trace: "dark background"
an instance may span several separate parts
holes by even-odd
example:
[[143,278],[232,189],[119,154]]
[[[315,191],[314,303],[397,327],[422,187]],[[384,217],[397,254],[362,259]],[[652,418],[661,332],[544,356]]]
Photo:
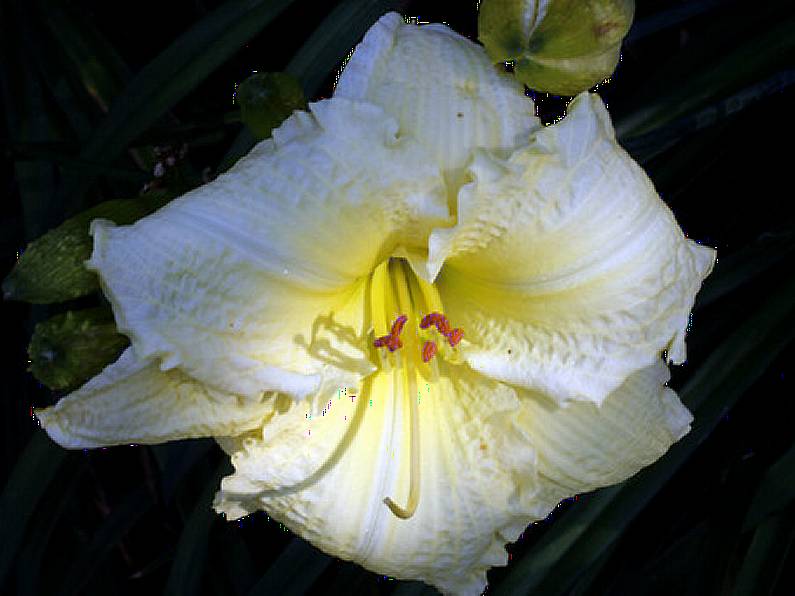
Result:
[[[694,310],[687,363],[674,369],[671,383],[696,416],[693,432],[657,463],[624,484],[563,503],[547,520],[531,526],[517,544],[510,546],[511,564],[491,571],[489,593],[586,594],[795,594],[795,464],[793,410],[794,263],[793,258],[795,12],[790,2],[727,2],[640,2],[615,75],[597,89],[607,103],[623,145],[646,169],[689,237],[718,249],[719,261]],[[194,83],[167,74],[158,58],[174,43],[185,43],[189,57],[207,46],[190,47],[191,37],[246,3],[187,1],[118,3],[0,0],[0,77],[4,118],[0,119],[0,274],[7,275],[26,243],[85,208],[106,199],[136,196],[153,175],[135,163],[125,149],[188,143],[187,169],[214,175],[235,141],[246,147],[233,90],[251,73],[288,69],[299,77],[310,99],[330,96],[338,65],[387,2],[294,2],[260,32],[222,41],[223,61],[197,67]],[[35,323],[60,312],[97,303],[90,297],[68,304],[43,305],[3,302],[2,471],[4,490],[0,499],[0,593],[6,594],[327,594],[419,594],[433,591],[423,584],[393,581],[321,554],[262,513],[228,524],[208,508],[220,477],[230,470],[212,440],[67,453],[49,443],[30,416],[30,407],[51,404],[58,398],[27,373],[26,347]],[[421,20],[443,21],[473,39],[477,35],[476,3],[391,2]],[[290,60],[319,29],[335,27],[331,43],[316,45],[304,70]],[[567,99],[536,94],[538,113],[547,123],[564,114]],[[80,42],[96,61],[72,59]],[[151,96],[139,93],[148,83],[157,82]]]

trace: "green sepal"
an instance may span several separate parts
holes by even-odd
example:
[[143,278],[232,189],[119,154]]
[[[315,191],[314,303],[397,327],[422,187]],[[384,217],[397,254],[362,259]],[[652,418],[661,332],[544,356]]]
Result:
[[258,140],[269,138],[272,130],[280,125],[293,111],[307,108],[307,102],[301,86],[298,80],[288,74],[279,72],[254,73],[239,85],[236,92],[236,99],[240,107],[242,120]]
[[41,383],[54,390],[67,391],[78,387],[97,374],[106,366],[116,360],[125,347],[129,344],[128,338],[118,333],[110,307],[98,307],[76,311],[70,311],[53,317],[36,325],[28,350],[30,362],[29,370]]
[[108,219],[120,225],[129,224],[147,215],[167,203],[175,195],[167,191],[152,191],[134,199],[122,199],[106,201],[69,219],[30,243],[2,284],[3,295],[6,300],[16,300],[39,304],[49,304],[74,299],[91,293],[99,289],[97,275],[84,267],[84,262],[90,258],[93,244],[89,232],[90,222],[98,218]]
[[482,0],[479,12],[479,38],[490,56],[496,62],[514,62],[514,71],[517,78],[530,88],[559,95],[575,95],[590,88],[611,75],[619,59],[621,43],[631,24],[634,13],[634,0],[551,0],[542,8],[538,0]]

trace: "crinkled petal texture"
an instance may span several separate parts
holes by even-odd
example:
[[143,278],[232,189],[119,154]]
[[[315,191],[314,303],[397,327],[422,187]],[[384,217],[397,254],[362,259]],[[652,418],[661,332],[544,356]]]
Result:
[[[231,456],[236,472],[224,479],[214,507],[232,519],[262,509],[323,550],[386,575],[429,582],[447,593],[480,594],[488,567],[507,563],[503,543],[515,540],[529,522],[546,516],[561,498],[624,480],[662,455],[689,427],[691,416],[668,387],[661,351],[678,361],[684,358],[683,336],[696,290],[714,262],[714,252],[687,241],[643,172],[616,144],[606,111],[596,95],[576,98],[563,122],[540,130],[521,88],[491,67],[482,49],[441,26],[408,26],[396,15],[387,15],[370,30],[343,73],[335,97],[295,114],[227,174],[130,227],[94,222],[95,249],[88,266],[97,271],[120,329],[131,337],[132,348],[88,384],[38,415],[53,439],[70,448],[213,435]],[[430,364],[421,361],[420,346],[435,330],[417,330],[418,320],[430,311],[442,311],[466,336],[456,348],[443,344]],[[377,352],[372,333],[385,334],[400,313],[406,313],[403,349]],[[400,520],[383,501],[388,498],[415,513]]]
[[458,192],[458,222],[454,227],[435,230],[430,237],[428,276],[440,272],[437,283],[450,319],[467,331],[466,358],[473,368],[496,379],[545,393],[559,403],[574,399],[600,403],[634,371],[652,364],[663,349],[676,363],[685,359],[684,336],[696,292],[714,264],[715,251],[687,240],[641,168],[617,145],[607,112],[598,96],[584,93],[573,101],[564,120],[537,133],[529,144],[503,159],[483,151],[477,152],[469,170],[472,180]]
[[300,396],[349,383],[374,370],[364,351],[363,280],[380,260],[402,247],[409,250],[426,242],[430,227],[449,218],[439,171],[411,139],[397,136],[397,123],[376,107],[339,98],[312,104],[310,113],[298,112],[226,175],[182,197],[155,214],[131,226],[118,227],[100,220],[93,224],[95,247],[89,266],[99,273],[105,294],[110,298],[119,329],[129,336],[139,359],[161,358],[163,370],[178,367],[198,381],[214,388],[256,399],[265,391],[278,391]]
[[[547,515],[563,497],[623,480],[661,456],[689,427],[690,415],[672,391],[664,386],[668,369],[660,362],[632,375],[599,406],[577,401],[563,409],[544,396],[488,379],[465,366],[440,363],[436,380],[415,379],[417,395],[400,367],[370,376],[358,391],[349,390],[330,396],[320,417],[314,417],[305,403],[286,403],[260,432],[220,442],[231,456],[237,472],[224,480],[215,507],[233,519],[261,509],[328,553],[360,563],[371,570],[400,578],[421,579],[450,594],[481,594],[489,567],[508,563],[504,543],[515,540],[528,524]],[[419,401],[421,472],[419,505],[413,517],[405,520],[395,517],[381,501],[388,496],[405,503],[409,485],[410,469],[408,403],[412,398]]]
[[151,444],[193,437],[237,434],[260,426],[273,407],[273,399],[246,400],[238,396],[217,391],[196,381],[176,368],[163,373],[154,361],[143,361],[134,355],[132,348],[128,348],[116,361],[79,389],[49,408],[35,411],[37,418],[53,440],[67,448],[90,448],[118,444]]
[[388,13],[370,29],[342,72],[334,96],[370,102],[380,106],[399,120],[400,129],[420,141],[450,177],[455,187],[456,173],[466,165],[474,148],[511,150],[526,143],[531,132],[539,128],[532,101],[525,97],[522,85],[492,64],[483,48],[440,24],[418,26],[405,23],[400,14]]

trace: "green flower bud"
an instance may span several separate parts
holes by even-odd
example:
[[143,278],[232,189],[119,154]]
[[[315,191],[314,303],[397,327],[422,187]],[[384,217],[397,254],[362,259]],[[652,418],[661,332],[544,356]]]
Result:
[[90,221],[99,218],[108,219],[120,225],[132,223],[162,206],[173,198],[173,194],[163,191],[154,191],[133,199],[125,199],[106,201],[71,218],[29,244],[2,285],[5,300],[17,300],[40,304],[47,304],[69,300],[89,294],[99,288],[96,274],[84,268],[84,262],[90,258],[93,245],[89,232]]
[[261,140],[270,136],[272,130],[280,125],[294,110],[306,108],[307,102],[300,84],[295,78],[285,73],[274,72],[253,74],[239,85],[236,92],[236,100],[240,106],[242,119],[256,137]]
[[78,387],[116,359],[129,342],[126,337],[118,333],[111,310],[107,306],[77,311],[69,311],[64,314],[58,315],[36,325],[28,350],[31,363],[29,370],[42,383],[51,389],[61,391],[67,391]]
[[573,95],[588,89],[609,76],[617,65],[622,40],[631,25],[634,12],[634,0],[482,0],[479,12],[479,38],[492,59],[496,62],[514,61],[514,71],[518,79],[532,89],[560,95]]

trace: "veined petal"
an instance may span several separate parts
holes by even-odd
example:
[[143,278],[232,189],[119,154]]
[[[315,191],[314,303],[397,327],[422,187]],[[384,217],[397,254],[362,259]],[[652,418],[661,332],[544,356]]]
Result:
[[418,139],[451,177],[453,184],[475,148],[511,150],[527,142],[529,135],[541,126],[534,114],[534,103],[524,95],[523,86],[492,64],[483,48],[440,24],[421,25],[407,24],[397,13],[389,13],[380,19],[368,32],[340,76],[335,95],[377,104],[399,120],[401,131]]
[[34,410],[42,426],[54,441],[66,448],[89,448],[121,444],[148,444],[188,438],[236,434],[261,426],[264,420],[273,411],[273,399],[245,400],[238,396],[219,392],[198,383],[177,369],[162,373],[155,363],[141,360],[136,357],[132,348],[127,348],[117,361],[109,366],[82,387],[49,408]]
[[378,107],[340,98],[312,104],[310,113],[297,112],[226,175],[188,194],[132,226],[117,227],[106,221],[93,222],[94,252],[88,266],[97,271],[121,331],[129,335],[140,359],[161,358],[164,371],[178,366],[193,378],[217,389],[256,399],[263,391],[278,391],[301,397],[316,391],[325,383],[332,386],[349,383],[373,368],[363,352],[363,278],[388,254],[425,245],[431,227],[449,219],[440,173],[414,140],[397,137],[398,124]]
[[473,368],[500,380],[546,393],[559,403],[572,398],[599,403],[632,372],[654,363],[659,352],[667,349],[669,358],[679,363],[685,359],[684,336],[696,292],[714,264],[715,251],[687,240],[641,168],[617,145],[607,112],[598,96],[583,94],[574,100],[564,121],[539,131],[529,146],[518,150],[507,160],[479,151],[469,169],[473,180],[459,192],[458,225],[431,233],[427,274],[432,277],[441,269],[437,283],[450,318],[466,330],[465,356]]
[[[501,532],[520,526],[525,527],[534,517],[536,484],[535,455],[526,429],[516,423],[515,414],[520,405],[514,389],[473,373],[466,365],[458,366],[443,362],[438,365],[439,378],[432,380],[402,366],[373,375],[354,393],[350,388],[328,397],[323,416],[309,419],[308,404],[296,403],[273,415],[260,436],[220,441],[230,454],[237,472],[224,480],[215,507],[233,519],[261,509],[329,554],[354,561],[371,570],[399,578],[422,579],[447,593],[479,595],[486,584],[485,571],[493,565],[506,565],[507,557]],[[410,400],[418,400],[420,472],[418,506],[412,518],[399,520],[382,502],[385,496],[404,504],[410,491]]]
[[520,390],[523,406],[517,420],[531,436],[538,455],[539,501],[551,509],[560,499],[623,481],[658,459],[677,441],[688,432],[693,418],[673,390],[665,386],[670,376],[667,367],[659,359],[655,364],[634,373],[599,406],[586,402],[574,402],[561,407],[542,395]]

